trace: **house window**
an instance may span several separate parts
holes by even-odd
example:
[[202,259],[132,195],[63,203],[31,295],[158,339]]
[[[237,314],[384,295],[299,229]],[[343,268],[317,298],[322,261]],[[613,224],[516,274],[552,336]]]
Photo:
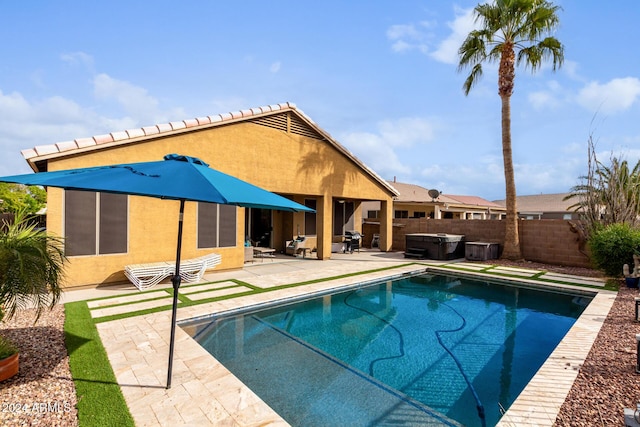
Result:
[[425,218],[426,216],[426,212],[421,212],[415,211],[413,214],[413,218]]
[[214,203],[210,203],[198,202],[198,208],[197,231],[197,248],[235,247],[237,230],[236,222],[236,207],[231,205],[222,205]]
[[380,211],[378,210],[368,210],[367,213],[367,218],[370,219],[375,219],[380,218]]
[[[304,231],[305,235],[316,235],[317,231],[316,230],[316,212],[305,212],[305,227]],[[312,209],[316,210],[316,199],[305,199],[305,206]]]
[[99,255],[121,253],[127,253],[128,235],[128,195],[66,190],[64,194],[65,213],[64,217],[65,251],[66,256]]
[[394,218],[408,218],[408,210],[395,210],[394,214]]

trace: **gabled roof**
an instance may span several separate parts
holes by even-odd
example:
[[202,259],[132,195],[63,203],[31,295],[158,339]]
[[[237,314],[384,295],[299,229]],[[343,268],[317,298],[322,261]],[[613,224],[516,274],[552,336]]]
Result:
[[[563,200],[569,193],[556,193],[554,194],[547,194],[520,196],[516,196],[516,202],[517,210],[522,213],[535,212],[544,212],[548,213],[555,212],[572,212],[575,210],[570,207],[579,201],[576,199]],[[495,200],[496,203],[502,206],[506,206],[506,200]]]
[[418,185],[413,184],[401,183],[394,181],[391,184],[398,190],[400,194],[394,201],[404,203],[424,203],[428,202],[441,203],[445,203],[453,205],[477,206],[485,208],[488,207],[502,208],[502,206],[477,196],[472,196],[448,195],[440,194],[435,200],[428,194],[429,190]]
[[[22,154],[32,169],[36,172],[47,170],[47,161],[75,154],[141,142],[172,135],[240,122],[251,122],[261,125],[282,130],[327,142],[367,173],[393,196],[397,196],[399,192],[395,188],[357,158],[348,150],[334,139],[292,103],[287,102],[279,104],[196,118],[121,131],[46,145],[37,146],[33,148],[22,150]],[[289,113],[291,120],[286,120]]]

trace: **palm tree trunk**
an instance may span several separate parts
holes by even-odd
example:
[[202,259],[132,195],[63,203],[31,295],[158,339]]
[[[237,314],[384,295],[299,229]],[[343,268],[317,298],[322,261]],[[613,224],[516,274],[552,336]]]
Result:
[[502,145],[504,169],[506,194],[506,211],[505,238],[502,258],[513,260],[517,260],[522,259],[520,247],[518,228],[518,215],[516,201],[516,191],[512,155],[511,126],[510,101],[510,96],[505,95],[501,95],[502,107]]
[[513,43],[506,41],[502,47],[498,76],[498,92],[501,99],[502,107],[502,145],[505,181],[506,197],[506,210],[505,239],[502,258],[513,260],[517,260],[522,259],[519,240],[518,225],[518,215],[516,203],[516,191],[512,155],[511,122],[510,99],[513,91],[515,76],[515,53]]

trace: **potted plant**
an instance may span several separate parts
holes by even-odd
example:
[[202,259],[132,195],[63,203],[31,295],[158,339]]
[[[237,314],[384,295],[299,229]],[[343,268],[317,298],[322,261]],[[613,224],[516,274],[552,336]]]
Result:
[[[0,321],[13,318],[22,309],[31,307],[36,309],[35,324],[45,307],[53,308],[58,301],[62,290],[61,286],[63,269],[66,260],[61,239],[47,235],[46,231],[38,229],[23,212],[17,212],[12,222],[4,220],[0,232]],[[19,349],[5,338],[0,337],[0,362],[15,363],[14,367],[0,368],[4,374],[5,368],[8,377],[0,377],[0,381],[15,375],[18,369]]]
[[640,280],[640,257],[637,253],[633,255],[634,266],[631,272],[628,264],[623,264],[623,273],[627,287],[633,288],[637,288]]
[[19,367],[19,355],[18,348],[14,344],[4,337],[0,336],[0,382],[12,377],[18,373]]

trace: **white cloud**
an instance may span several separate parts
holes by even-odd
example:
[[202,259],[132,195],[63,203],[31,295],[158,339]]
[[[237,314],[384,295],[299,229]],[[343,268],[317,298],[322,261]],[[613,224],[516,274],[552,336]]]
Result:
[[451,34],[438,45],[437,49],[430,54],[435,60],[449,64],[458,64],[458,50],[469,33],[475,26],[473,9],[462,9],[455,6],[455,18],[452,22],[448,22],[447,26],[452,30]]
[[429,32],[424,31],[432,26],[431,22],[423,21],[416,26],[415,24],[400,24],[389,27],[386,34],[388,39],[393,42],[392,45],[392,50],[396,52],[404,52],[412,50],[417,50],[424,53],[429,52],[429,40],[432,36]]
[[129,115],[134,118],[133,121],[145,124],[153,124],[162,123],[177,119],[181,119],[185,117],[184,112],[180,109],[165,111],[160,110],[158,100],[154,97],[148,94],[147,90],[131,83],[113,78],[106,74],[102,73],[95,76],[93,81],[94,85],[94,93],[97,99],[102,100],[113,100]]
[[0,175],[6,175],[29,172],[29,168],[20,153],[24,149],[117,131],[125,130],[151,124],[164,123],[171,120],[188,118],[180,109],[165,111],[160,110],[158,101],[143,88],[112,78],[105,74],[95,76],[94,83],[95,95],[100,100],[114,100],[116,104],[115,109],[105,113],[109,108],[102,103],[97,106],[86,107],[62,96],[55,96],[34,100],[25,98],[21,93],[15,92],[6,94],[0,91],[0,144],[6,154],[0,162]]
[[394,175],[410,173],[410,169],[405,165],[402,162],[394,151],[391,145],[387,144],[381,136],[376,134],[365,132],[357,132],[344,135],[341,139],[343,144],[353,152],[355,156],[380,175],[387,178]]
[[412,45],[402,40],[396,40],[392,45],[392,50],[396,52],[403,52],[411,50],[413,48]]
[[75,65],[79,64],[85,66],[88,70],[93,70],[94,66],[94,60],[92,56],[83,52],[79,52],[65,53],[60,55],[60,59],[65,62],[71,65]]
[[584,164],[579,158],[567,158],[560,163],[523,164],[525,163],[514,164],[517,194],[522,195],[528,195],[563,192],[569,192],[573,186],[577,185],[581,174],[581,170]]
[[155,98],[149,95],[146,89],[134,85],[128,82],[112,78],[106,74],[97,74],[94,79],[94,94],[99,99],[114,99],[128,112],[144,111],[153,110],[157,110],[158,102]]
[[112,119],[101,116],[90,109],[86,109],[71,100],[58,96],[35,101],[29,101],[20,93],[3,94],[0,90],[0,144],[3,148],[5,154],[0,162],[0,175],[6,175],[29,172],[29,168],[25,160],[20,154],[21,150],[92,135],[131,128],[131,121]]
[[532,92],[528,94],[528,102],[537,110],[541,110],[550,108],[552,109],[557,107],[562,103],[561,98],[563,94],[563,89],[557,81],[553,80],[547,83],[547,89],[539,91]]
[[615,114],[629,109],[640,97],[640,79],[631,77],[617,78],[603,84],[596,82],[592,82],[586,85],[579,93],[577,99],[578,104],[587,109],[594,112],[601,112],[609,114]]
[[434,41],[436,36],[435,31],[436,23],[428,21],[423,21],[418,24],[400,24],[389,27],[386,34],[388,39],[392,42],[392,50],[400,53],[415,50],[428,55],[437,61],[449,64],[457,64],[458,60],[458,49],[468,34],[475,26],[474,21],[473,9],[463,9],[456,6],[453,11],[455,15],[454,20],[446,23],[447,27],[451,30],[450,34],[438,44]]
[[564,60],[561,70],[563,70],[566,75],[573,80],[582,81],[586,80],[578,72],[580,67],[578,63],[574,61],[568,60]]
[[343,144],[368,166],[384,177],[407,174],[411,173],[411,168],[401,161],[396,150],[409,148],[413,146],[434,141],[436,128],[432,121],[422,118],[413,118],[409,117],[396,120],[386,120],[377,124],[377,132],[355,132],[342,135],[340,139]]
[[281,68],[281,62],[279,61],[272,63],[270,67],[270,72],[273,73],[278,73]]
[[232,96],[232,97],[216,99],[212,100],[208,103],[210,106],[210,110],[216,113],[223,113],[237,111],[247,107],[251,103],[246,99],[239,96]]
[[528,99],[531,105],[537,110],[542,110],[548,106],[552,106],[557,105],[557,101],[552,94],[546,91],[540,91],[538,92],[533,92],[528,95]]
[[[502,169],[502,158],[493,156],[483,156],[476,161],[451,164],[434,163],[423,168],[420,172],[420,177],[424,179],[424,185],[430,188],[436,188],[445,194],[470,195],[492,198],[498,198],[503,191],[499,189],[504,187],[504,177]],[[478,189],[478,183],[482,183],[481,187],[483,187],[482,194]],[[486,192],[499,190],[494,194],[489,194]]]
[[399,147],[409,147],[416,143],[433,140],[434,136],[435,128],[433,123],[427,120],[420,118],[402,118],[395,121],[387,120],[380,122],[378,126],[380,137],[387,143]]
[[387,31],[387,37],[391,40],[395,40],[407,38],[412,39],[417,39],[421,37],[421,35],[412,24],[400,24],[396,25],[392,25]]

